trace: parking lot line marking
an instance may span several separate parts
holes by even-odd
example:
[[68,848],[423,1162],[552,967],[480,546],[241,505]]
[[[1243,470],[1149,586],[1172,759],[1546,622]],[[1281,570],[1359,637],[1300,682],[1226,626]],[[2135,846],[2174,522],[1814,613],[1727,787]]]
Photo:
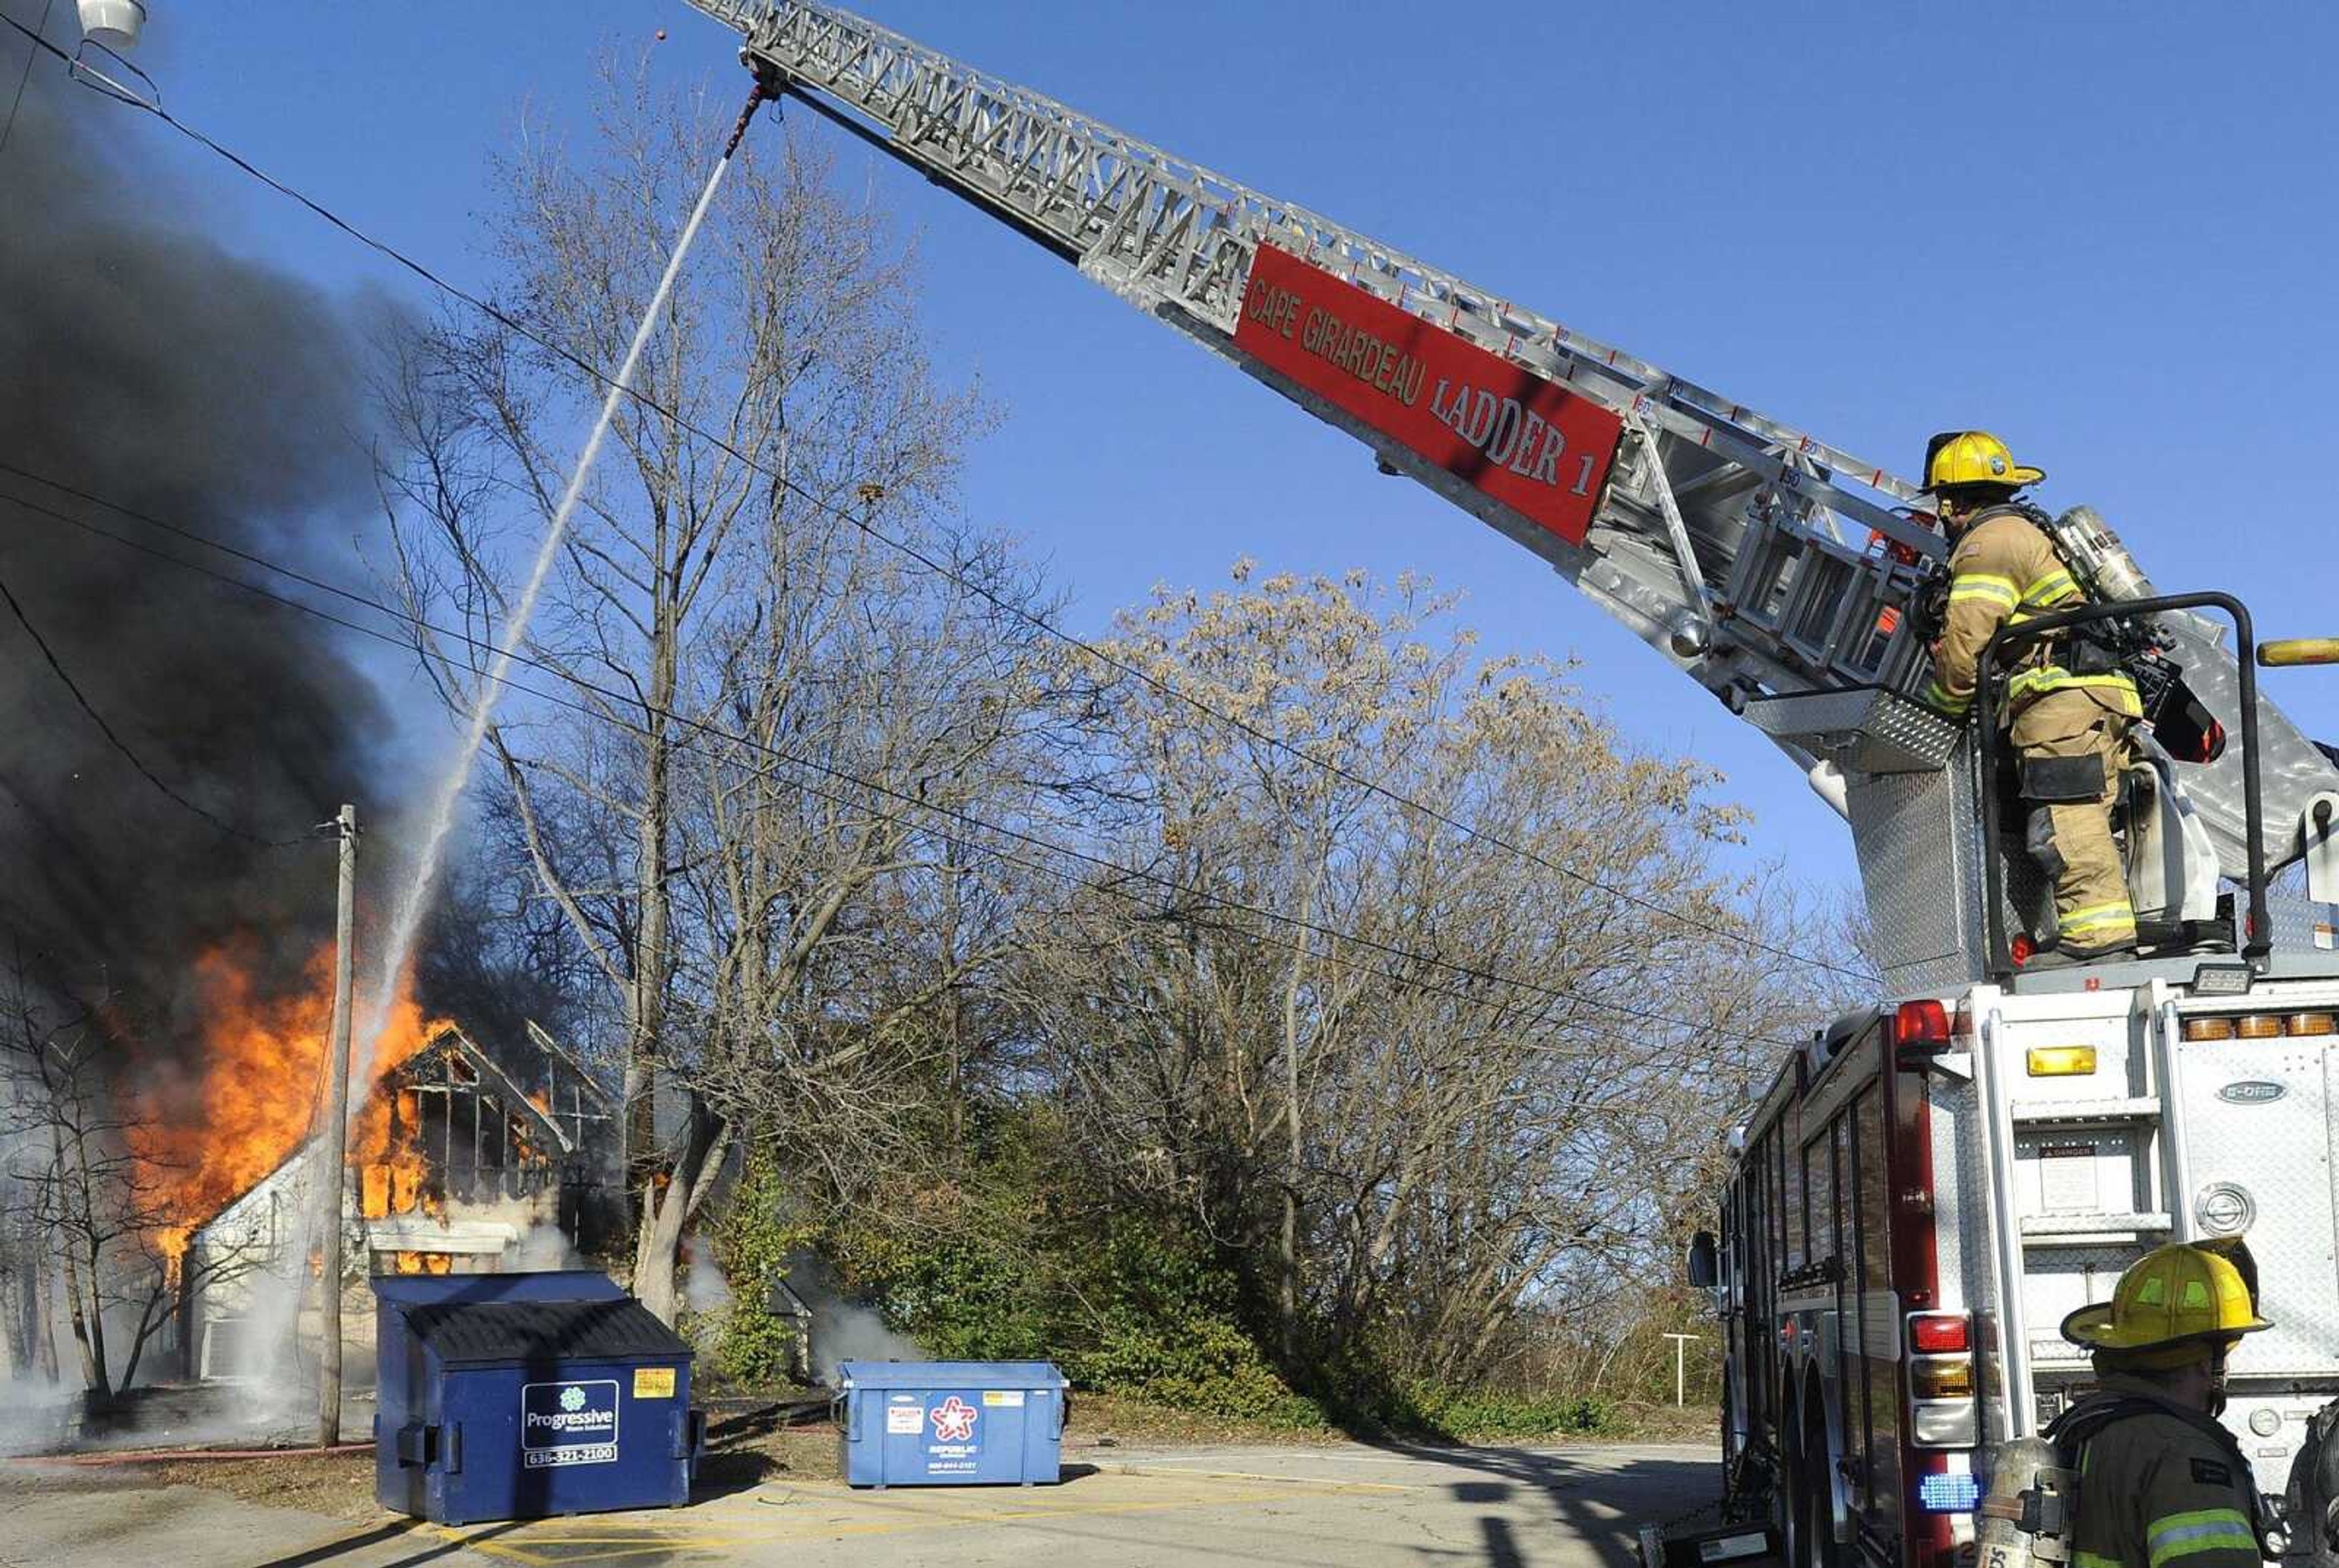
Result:
[[446,1542],[485,1555],[494,1556],[522,1564],[524,1568],[557,1568],[555,1560],[537,1555],[518,1545],[498,1539],[473,1538],[469,1532],[479,1527],[439,1525],[431,1527],[429,1533]]

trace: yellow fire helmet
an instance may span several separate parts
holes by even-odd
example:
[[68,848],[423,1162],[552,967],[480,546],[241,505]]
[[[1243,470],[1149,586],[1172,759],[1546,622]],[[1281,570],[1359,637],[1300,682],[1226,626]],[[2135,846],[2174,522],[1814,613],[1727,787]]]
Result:
[[2039,482],[2046,477],[2043,469],[2016,464],[2009,449],[1998,437],[1983,430],[1945,432],[1933,437],[1928,443],[1923,487],[1929,491],[1969,484],[1989,484],[2018,488]]
[[2240,1269],[2218,1251],[2199,1246],[2178,1244],[2156,1248],[2121,1275],[2112,1301],[2083,1307],[2065,1318],[2060,1330],[2068,1340],[2092,1350],[2119,1353],[2144,1352],[2238,1336],[2273,1326],[2258,1317],[2249,1286]]

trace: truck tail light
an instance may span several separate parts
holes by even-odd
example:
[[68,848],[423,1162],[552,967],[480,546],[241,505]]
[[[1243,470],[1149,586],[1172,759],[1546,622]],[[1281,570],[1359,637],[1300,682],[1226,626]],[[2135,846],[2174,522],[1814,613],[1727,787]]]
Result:
[[1912,1364],[1910,1377],[1913,1395],[1921,1400],[1969,1400],[1973,1395],[1973,1366],[1970,1357],[1962,1357],[1921,1360]]
[[1962,1314],[1916,1314],[1909,1318],[1910,1350],[1918,1355],[1951,1355],[1970,1351],[1970,1320]]
[[1977,1370],[1970,1316],[1952,1313],[1913,1313],[1906,1318],[1907,1384],[1910,1445],[1922,1449],[1968,1448],[1978,1441]]

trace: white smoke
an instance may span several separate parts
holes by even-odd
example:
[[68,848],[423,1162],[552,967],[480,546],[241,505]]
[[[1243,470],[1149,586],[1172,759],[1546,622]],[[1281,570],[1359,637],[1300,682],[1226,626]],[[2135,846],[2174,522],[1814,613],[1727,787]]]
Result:
[[715,1259],[713,1245],[701,1236],[686,1237],[681,1247],[685,1264],[684,1288],[686,1305],[693,1313],[713,1316],[728,1310],[734,1298],[728,1282]]
[[72,1435],[78,1401],[76,1392],[59,1381],[27,1376],[0,1382],[0,1457],[52,1453],[65,1445]]
[[390,1223],[402,1250],[429,1252],[458,1250],[451,1240],[441,1243],[436,1238],[461,1236],[467,1247],[492,1238],[485,1234],[487,1228],[502,1226],[508,1233],[490,1266],[494,1272],[538,1272],[585,1267],[585,1263],[557,1220],[557,1195],[549,1189],[532,1198],[504,1198],[488,1201],[459,1200],[450,1204],[446,1216],[401,1215]]
[[785,1275],[785,1285],[804,1304],[809,1314],[810,1362],[816,1380],[828,1386],[836,1383],[839,1365],[847,1360],[916,1361],[929,1358],[917,1342],[890,1327],[877,1311],[845,1298],[823,1258],[805,1252],[790,1257]]

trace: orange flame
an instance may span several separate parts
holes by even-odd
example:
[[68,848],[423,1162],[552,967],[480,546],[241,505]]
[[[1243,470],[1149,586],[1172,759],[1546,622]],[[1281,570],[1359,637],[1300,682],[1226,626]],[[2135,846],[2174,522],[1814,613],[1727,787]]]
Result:
[[[360,1213],[369,1219],[419,1211],[435,1218],[444,1218],[445,1201],[428,1186],[429,1172],[415,1137],[419,1122],[419,1098],[412,1090],[384,1088],[370,1098],[360,1117],[352,1145],[360,1170]],[[422,1040],[433,1038],[445,1025],[433,1023],[423,1030]]]
[[[308,1139],[319,1104],[332,996],[332,949],[329,943],[307,965],[301,991],[283,998],[262,994],[251,967],[228,949],[213,950],[196,963],[193,980],[205,1024],[197,1081],[139,1093],[133,1149],[143,1190],[168,1221],[155,1234],[163,1252],[174,1260],[183,1253],[190,1233],[274,1170]],[[406,978],[377,1050],[372,1070],[379,1075],[394,1069],[448,1025],[425,1019],[410,994],[411,974]],[[355,1144],[360,1166],[388,1145],[386,1115],[376,1117],[385,1095],[367,1095]],[[371,1141],[379,1119],[383,1136]]]

